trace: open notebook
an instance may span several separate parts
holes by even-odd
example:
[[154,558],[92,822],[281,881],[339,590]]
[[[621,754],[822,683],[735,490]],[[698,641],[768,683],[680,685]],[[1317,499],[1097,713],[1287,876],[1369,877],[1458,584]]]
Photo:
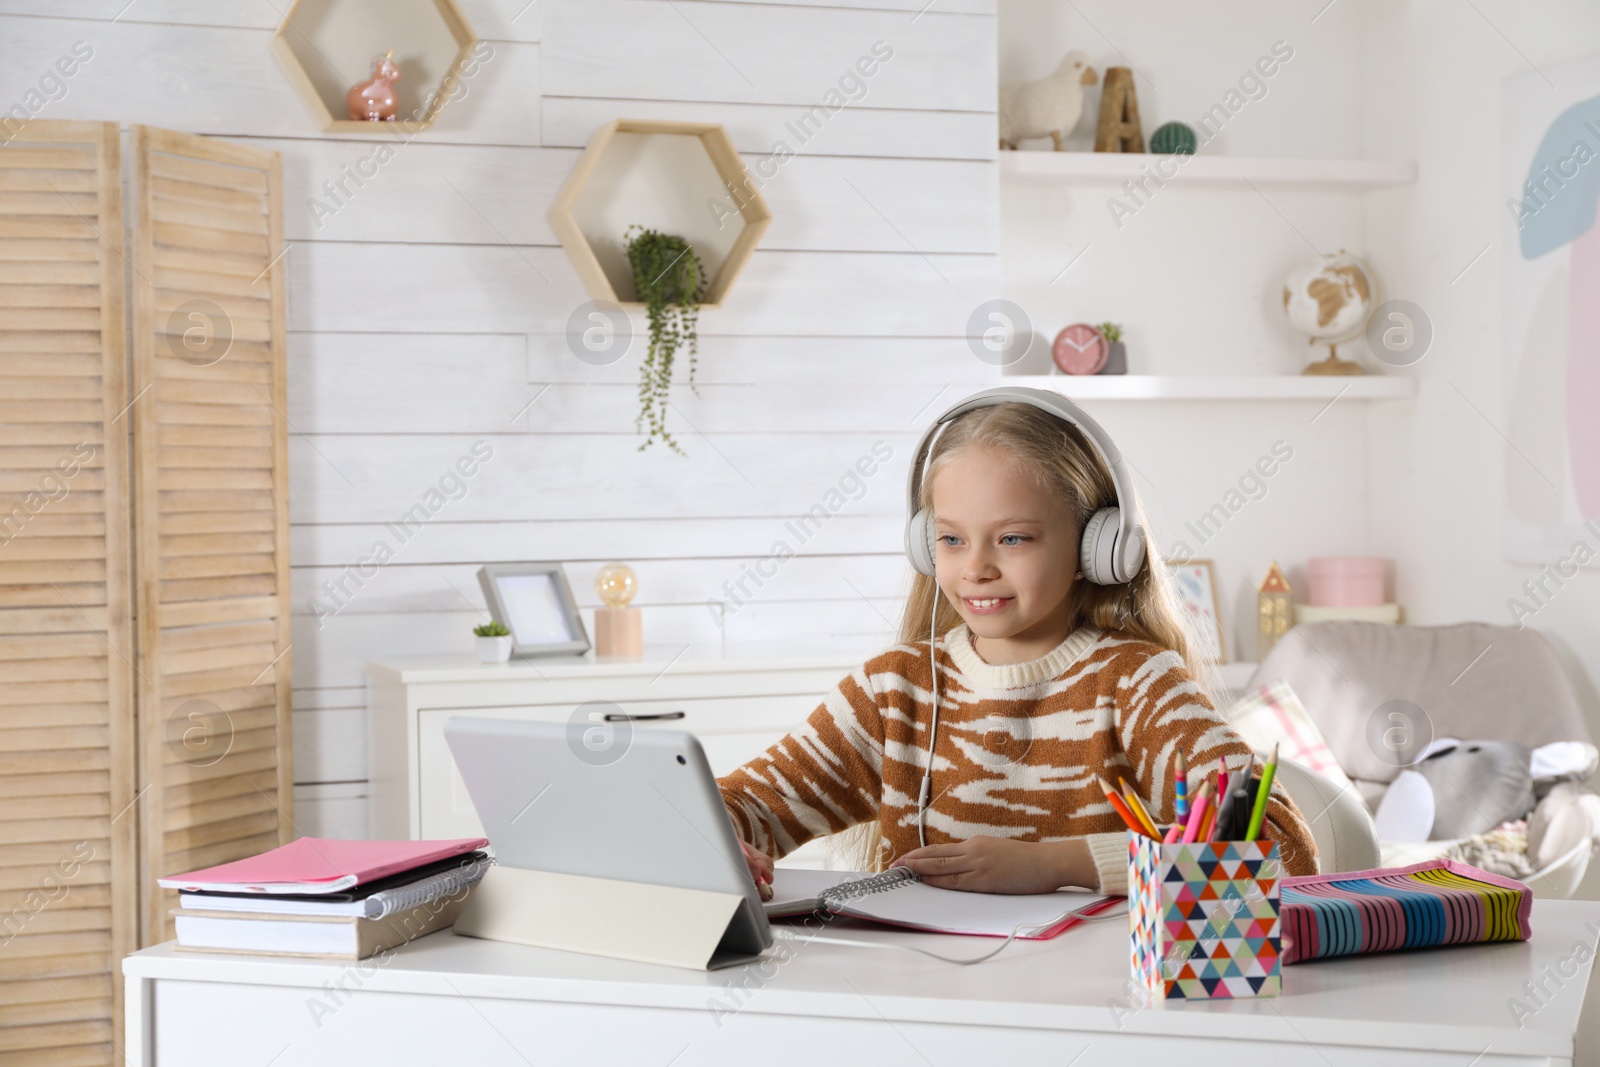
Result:
[[931,932],[1005,937],[1020,926],[1019,939],[1047,939],[1110,907],[1118,899],[1087,892],[1067,891],[1039,894],[992,894],[942,889],[927,885],[907,867],[896,867],[880,874],[845,871],[823,871],[778,867],[774,870],[773,899],[763,905],[769,919],[823,912]]

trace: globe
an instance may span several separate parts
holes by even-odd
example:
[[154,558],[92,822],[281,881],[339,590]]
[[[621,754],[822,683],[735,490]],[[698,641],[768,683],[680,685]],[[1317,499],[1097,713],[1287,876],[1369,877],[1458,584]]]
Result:
[[1359,258],[1342,252],[1301,265],[1290,272],[1284,283],[1282,299],[1285,312],[1291,323],[1310,338],[1311,343],[1328,344],[1331,350],[1329,362],[1357,368],[1347,373],[1360,373],[1359,366],[1337,358],[1336,346],[1362,335],[1374,307],[1376,292],[1371,271]]

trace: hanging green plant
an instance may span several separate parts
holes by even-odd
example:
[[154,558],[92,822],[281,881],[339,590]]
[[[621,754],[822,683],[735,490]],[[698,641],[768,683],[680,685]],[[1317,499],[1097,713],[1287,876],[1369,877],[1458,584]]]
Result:
[[695,251],[685,238],[631,225],[625,235],[625,245],[638,299],[646,305],[649,322],[649,346],[641,369],[640,408],[635,430],[648,431],[648,438],[638,449],[642,451],[660,437],[673,451],[684,454],[664,425],[676,354],[686,345],[690,356],[689,384],[698,396],[694,381],[697,358],[697,309],[706,289],[705,271]]

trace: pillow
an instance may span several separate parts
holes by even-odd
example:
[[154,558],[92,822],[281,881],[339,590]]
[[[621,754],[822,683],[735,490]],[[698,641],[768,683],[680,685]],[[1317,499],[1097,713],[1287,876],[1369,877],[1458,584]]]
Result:
[[1279,745],[1280,756],[1291,759],[1327,777],[1341,790],[1348,788],[1359,797],[1354,785],[1339,765],[1322,734],[1287,681],[1279,680],[1259,687],[1256,691],[1241,698],[1224,713],[1224,717],[1253,750],[1265,758]]

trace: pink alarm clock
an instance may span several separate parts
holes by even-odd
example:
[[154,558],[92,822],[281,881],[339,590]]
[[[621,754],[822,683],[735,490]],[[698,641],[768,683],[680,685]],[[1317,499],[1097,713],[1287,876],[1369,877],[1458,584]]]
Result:
[[1095,375],[1106,364],[1109,354],[1109,346],[1106,338],[1097,327],[1084,323],[1077,323],[1066,327],[1059,332],[1054,341],[1052,349],[1053,360],[1062,373],[1072,375]]

